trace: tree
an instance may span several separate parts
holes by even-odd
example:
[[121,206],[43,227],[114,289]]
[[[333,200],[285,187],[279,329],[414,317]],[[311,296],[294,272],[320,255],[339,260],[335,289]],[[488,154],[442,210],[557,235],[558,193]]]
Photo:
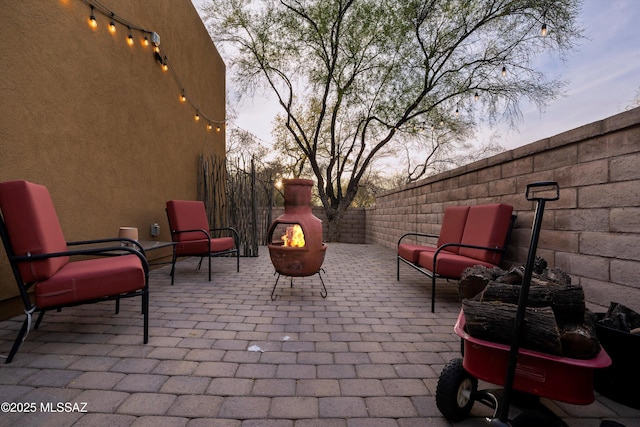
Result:
[[[383,153],[399,149],[393,144],[402,133],[417,127],[427,128],[453,122],[454,112],[471,126],[481,120],[495,121],[503,119],[513,122],[520,118],[519,103],[527,99],[541,108],[558,95],[563,85],[561,81],[549,80],[532,66],[533,57],[545,51],[564,54],[581,34],[575,23],[580,0],[268,0],[258,2],[244,0],[211,0],[203,9],[210,32],[216,44],[223,49],[231,46],[234,50],[228,61],[234,80],[249,96],[260,87],[278,98],[289,135],[318,182],[318,192],[327,216],[330,240],[338,235],[341,216],[354,200],[360,183],[374,160]],[[546,38],[540,34],[544,24]]]

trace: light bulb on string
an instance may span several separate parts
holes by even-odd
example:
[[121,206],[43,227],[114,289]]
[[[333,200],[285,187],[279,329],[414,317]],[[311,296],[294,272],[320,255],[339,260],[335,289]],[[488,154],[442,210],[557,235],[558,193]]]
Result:
[[546,37],[547,33],[547,27],[546,23],[543,23],[541,29],[541,35],[542,37]]
[[96,18],[94,14],[94,8],[91,4],[91,11],[89,19],[89,24],[91,28],[96,29],[97,27],[97,22]]
[[479,99],[479,93],[477,92],[475,92],[474,99],[476,101],[480,100]]
[[209,123],[207,125],[207,130],[211,131],[210,130],[212,129],[212,125],[213,124]]
[[134,44],[134,40],[131,32],[131,28],[129,27],[128,26],[129,32],[129,33],[127,37],[127,44],[131,46]]
[[506,66],[503,66],[502,69],[502,77],[506,77],[507,72],[506,70]]
[[110,21],[109,28],[109,32],[113,34],[116,32],[116,26],[114,21]]
[[162,63],[162,67],[163,71],[167,71],[168,69],[167,57],[165,56],[164,55],[164,59]]
[[197,123],[200,119],[199,111],[198,113],[197,111],[194,117],[194,118]]
[[217,125],[216,130],[216,132],[220,132],[221,128],[221,126],[219,125]]
[[150,45],[148,44],[150,44],[147,36],[145,36],[142,41],[143,46],[146,47]]
[[182,93],[179,98],[181,102],[185,102],[186,101],[186,97],[185,92],[183,89]]

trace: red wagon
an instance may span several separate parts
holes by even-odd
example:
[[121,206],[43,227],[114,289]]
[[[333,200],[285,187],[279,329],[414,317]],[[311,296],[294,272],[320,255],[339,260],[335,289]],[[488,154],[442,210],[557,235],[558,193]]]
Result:
[[[531,243],[518,303],[518,309],[514,323],[514,331],[511,346],[487,341],[470,336],[465,329],[464,311],[460,312],[453,331],[461,338],[463,358],[452,359],[441,372],[436,389],[436,406],[448,420],[459,421],[467,417],[475,401],[485,404],[495,410],[493,417],[487,419],[489,425],[497,427],[531,426],[566,427],[564,422],[539,401],[540,397],[578,405],[586,405],[594,402],[594,370],[611,366],[611,360],[603,348],[594,359],[584,360],[561,357],[521,348],[519,342],[524,323],[524,316],[535,255],[545,201],[559,199],[559,188],[556,182],[541,182],[527,185],[526,199],[538,202],[532,229]],[[555,197],[530,196],[530,192],[550,186],[555,192]],[[479,380],[502,386],[503,390],[478,390]],[[510,404],[512,400],[523,409],[517,416],[510,418]]]

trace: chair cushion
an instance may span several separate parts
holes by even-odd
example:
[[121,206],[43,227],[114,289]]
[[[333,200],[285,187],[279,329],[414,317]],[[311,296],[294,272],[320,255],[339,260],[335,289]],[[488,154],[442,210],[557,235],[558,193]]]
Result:
[[[465,224],[469,210],[469,206],[451,206],[446,208],[439,236],[437,242],[438,247],[446,243],[460,243],[463,235]],[[422,245],[418,244],[401,243],[398,247],[398,256],[413,263],[417,263],[420,252],[426,251],[433,252],[438,248],[426,244]],[[459,252],[459,247],[453,246],[443,249],[456,254]]]
[[[441,276],[449,278],[459,278],[464,270],[465,268],[477,265],[482,265],[491,268],[495,266],[493,264],[456,254],[448,253],[444,250],[439,253],[437,258],[436,273]],[[418,265],[430,271],[433,271],[433,260],[436,252],[421,252],[419,256]]]
[[[175,200],[170,200],[166,204],[168,218],[172,231],[189,230],[203,230],[208,233],[209,231],[209,225],[204,203],[201,201]],[[188,232],[186,233],[172,233],[172,237],[175,242],[189,241],[196,240],[200,240],[207,237],[201,232]]]
[[196,240],[187,242],[182,241],[177,243],[175,248],[177,256],[201,255],[211,253],[221,252],[233,249],[235,246],[235,240],[231,237],[222,237],[220,238],[212,238],[209,250],[207,250],[208,243],[207,239]]
[[[500,248],[504,246],[509,229],[513,207],[505,204],[490,204],[470,207],[465,226],[461,242],[463,244]],[[472,258],[496,265],[500,262],[501,256],[500,252],[466,248],[460,248],[459,254],[467,257]]]
[[[468,206],[451,206],[446,208],[437,244],[439,246],[448,243],[459,243],[461,242],[470,207]],[[460,247],[448,247],[443,250],[455,253],[459,253]]]
[[47,280],[39,282],[34,286],[34,292],[36,305],[42,308],[85,301],[106,296],[125,293],[145,288],[145,277],[142,264],[136,255],[126,255],[86,260],[67,263],[52,277]]
[[419,254],[424,251],[428,251],[435,252],[436,248],[424,245],[411,244],[407,243],[402,243],[398,245],[398,255],[402,258],[415,264],[418,262]]
[[[67,251],[67,246],[52,199],[46,187],[25,181],[8,181],[0,184],[0,205],[14,254],[16,255],[41,254]],[[36,261],[20,263],[18,267],[23,280],[27,283],[48,279],[69,261],[69,257],[65,256]]]

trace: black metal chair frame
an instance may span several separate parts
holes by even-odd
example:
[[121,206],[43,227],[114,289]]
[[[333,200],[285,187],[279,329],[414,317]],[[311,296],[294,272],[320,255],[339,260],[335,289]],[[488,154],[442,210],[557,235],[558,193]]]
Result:
[[[225,256],[233,254],[236,256],[237,272],[239,272],[239,237],[238,233],[234,228],[230,227],[213,228],[208,231],[203,229],[176,230],[172,227],[168,212],[167,213],[167,217],[170,228],[172,239],[176,244],[173,248],[172,266],[170,274],[171,278],[171,285],[174,285],[175,267],[177,258],[184,257],[199,256],[201,257],[196,270],[200,270],[204,258],[208,257],[208,280],[211,281],[211,258],[214,257]],[[228,250],[217,252],[209,252],[185,255],[178,256],[176,245],[182,243],[175,240],[175,235],[182,233],[199,232],[203,234],[203,240],[205,237],[208,241],[208,247],[211,247],[211,240],[216,238],[211,238],[212,232],[218,232],[220,231],[230,231],[234,240],[234,248]]]
[[[431,278],[431,312],[434,313],[435,307],[435,297],[436,279],[456,280],[460,278],[441,275],[436,272],[437,257],[444,248],[454,247],[486,250],[500,253],[500,257],[498,265],[502,264],[515,223],[518,215],[512,214],[503,246],[498,248],[464,244],[458,243],[446,243],[437,248],[435,252],[432,269],[426,269],[417,264],[403,258],[397,254],[397,280],[400,281],[400,262],[402,262],[423,274]],[[404,238],[408,236],[419,236],[431,238],[437,238],[437,235],[411,232],[403,234],[398,241],[398,246]]]
[[[80,246],[103,245],[109,243],[114,245],[79,249],[53,253],[19,256],[14,253],[3,217],[0,214],[0,236],[3,242],[10,264],[13,273],[16,280],[24,307],[26,318],[7,358],[5,363],[11,363],[21,344],[25,341],[31,326],[33,313],[39,313],[33,329],[37,329],[45,313],[52,310],[60,311],[64,308],[106,301],[116,301],[115,313],[119,314],[119,302],[121,298],[128,298],[140,296],[142,300],[143,325],[144,343],[148,343],[149,305],[149,291],[148,287],[149,275],[149,267],[142,246],[136,241],[129,239],[117,238],[67,242],[67,246]],[[136,255],[141,261],[145,277],[145,284],[142,289],[122,294],[113,295],[43,308],[38,307],[30,300],[29,291],[37,282],[27,283],[23,280],[18,267],[19,262],[31,261],[64,256],[119,256],[127,254]],[[136,247],[125,246],[121,243],[127,243]]]

